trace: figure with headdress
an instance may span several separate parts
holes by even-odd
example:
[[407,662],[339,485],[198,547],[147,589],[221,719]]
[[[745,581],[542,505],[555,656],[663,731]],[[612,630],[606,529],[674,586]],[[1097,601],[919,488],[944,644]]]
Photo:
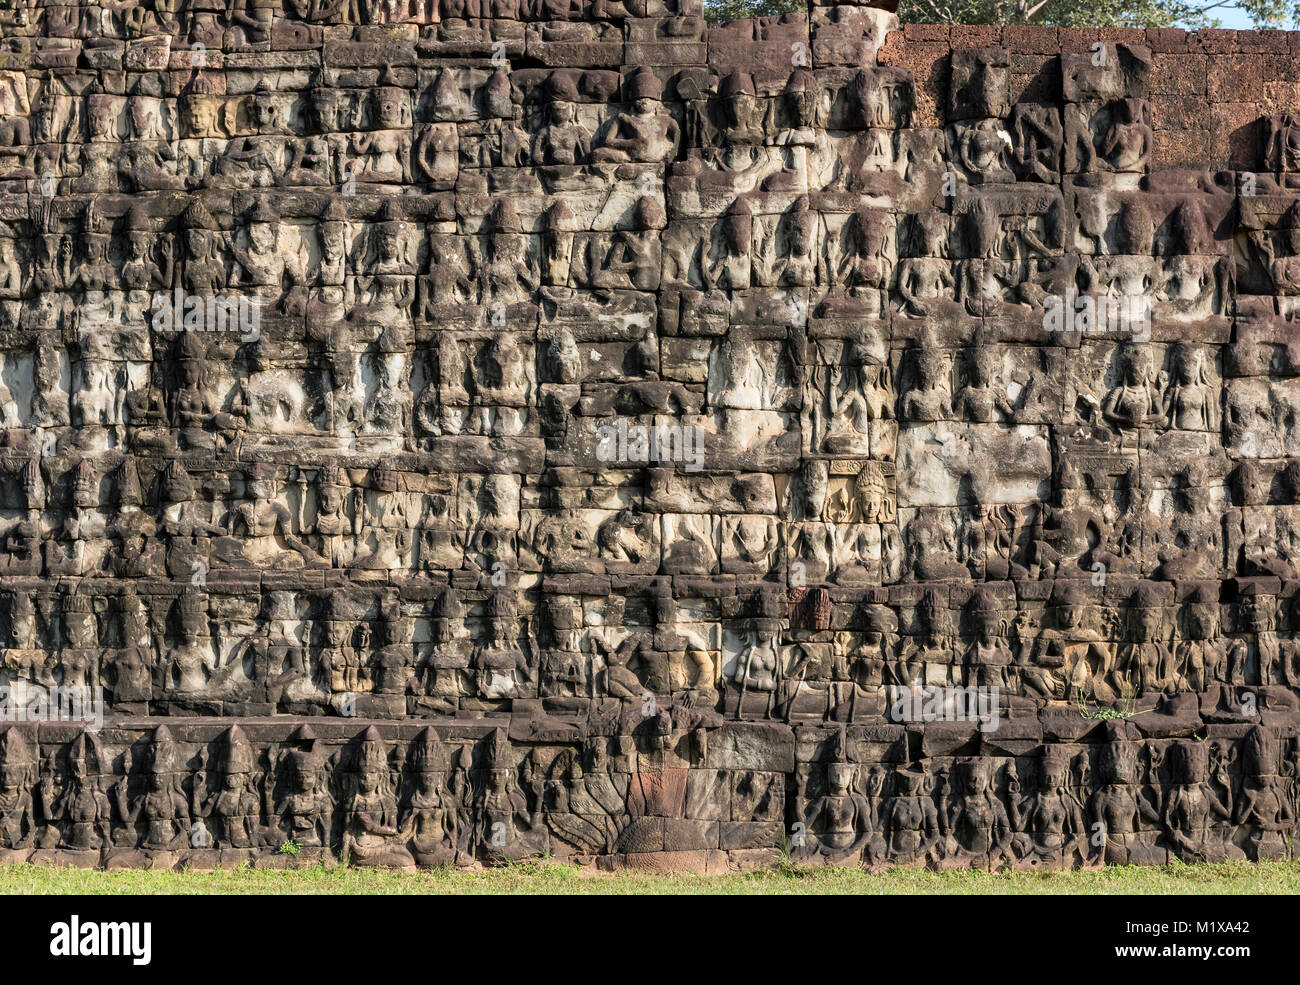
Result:
[[[257,303],[285,311],[300,313],[306,304],[301,282],[306,261],[306,245],[300,242],[296,254],[282,243],[280,217],[268,198],[259,198],[245,214],[246,246],[242,238],[233,238],[229,247],[236,264],[234,281],[244,293],[253,295]],[[250,334],[249,326],[241,325],[245,338]]]
[[642,66],[623,78],[624,103],[632,107],[615,113],[600,129],[592,142],[594,146],[591,156],[593,162],[626,163],[631,162],[660,163],[674,159],[681,129],[662,104],[662,86],[653,70]]
[[407,362],[408,352],[397,332],[390,326],[381,333],[372,356],[375,385],[365,404],[365,433],[406,439],[412,435],[413,396],[410,389]]
[[1174,374],[1166,391],[1164,412],[1168,427],[1219,434],[1221,419],[1219,390],[1211,381],[1206,352],[1202,347],[1188,343],[1179,343],[1174,349]]
[[158,662],[154,637],[149,625],[148,612],[143,601],[132,588],[122,595],[119,605],[122,645],[111,652],[105,671],[106,683],[110,690],[110,704],[120,712],[146,708],[153,695],[153,674]]
[[506,306],[531,302],[540,284],[540,273],[533,257],[529,255],[527,238],[516,210],[509,200],[501,198],[493,202],[484,221],[481,241],[475,241],[474,247],[480,254],[474,265],[482,277],[481,295],[485,304]]
[[222,252],[224,237],[219,226],[200,198],[194,196],[180,217],[183,249],[183,257],[175,270],[180,284],[186,294],[205,298],[215,296],[225,289],[229,280]]
[[941,800],[941,815],[947,836],[945,858],[960,864],[968,863],[980,867],[1012,859],[1012,827],[1006,810],[994,787],[994,763],[990,759],[973,757],[955,762]]
[[896,864],[905,865],[928,862],[936,858],[942,833],[938,812],[930,789],[934,779],[925,770],[909,769],[898,769],[893,772],[895,787],[893,795],[886,803],[883,815],[887,857]]
[[139,847],[149,851],[167,851],[188,847],[191,823],[190,804],[182,789],[183,760],[167,725],[159,725],[146,743],[143,764],[145,790],[132,796],[130,790],[134,761],[130,748],[123,753],[122,777],[114,788],[115,804],[120,818],[126,826],[126,847]]
[[533,165],[584,165],[591,154],[591,132],[578,120],[577,107],[578,94],[572,73],[561,70],[553,72],[548,76],[543,87],[546,101],[542,110],[542,123],[532,139],[531,157]]
[[868,862],[883,855],[884,840],[877,802],[866,797],[857,788],[860,766],[848,759],[846,732],[842,727],[833,743],[833,758],[825,764],[824,789],[819,796],[808,798],[806,792],[807,777],[801,770],[798,777],[799,788],[795,803],[802,808],[799,816],[803,824],[804,843],[799,854],[819,857],[831,864],[855,865],[864,861],[864,851]]
[[519,692],[521,685],[534,684],[535,680],[532,667],[519,642],[516,604],[513,593],[507,590],[493,592],[488,601],[488,624],[484,639],[475,646],[471,662],[476,678],[479,696],[488,699],[501,699],[521,696]]
[[[238,725],[229,727],[218,740],[216,753],[211,764],[215,776],[209,773],[206,751],[201,755],[200,765],[194,776],[191,797],[191,808],[194,818],[207,820],[212,825],[210,845],[194,844],[196,839],[191,838],[192,847],[215,847],[239,849],[259,848],[263,840],[261,817],[262,800],[255,786],[255,766],[253,750],[242,729]],[[210,780],[214,780],[213,789],[208,789]]]
[[68,746],[66,752],[67,770],[60,787],[56,786],[56,773],[52,754],[37,788],[44,818],[61,826],[57,844],[73,851],[97,851],[111,845],[112,804],[102,784],[111,777],[110,764],[94,734],[83,731]]
[[878,210],[862,208],[853,214],[845,225],[844,234],[845,246],[832,273],[833,282],[848,296],[860,300],[863,305],[862,316],[868,318],[880,317],[886,304],[888,291],[893,282],[894,264],[889,254],[885,224],[885,214]]
[[1083,807],[1070,788],[1070,755],[1064,746],[1046,743],[1042,747],[1037,769],[1037,789],[1023,793],[1013,764],[1009,765],[1008,812],[1013,830],[1012,846],[1021,865],[1028,868],[1072,868],[1087,857],[1088,830]]
[[1263,726],[1254,725],[1243,739],[1241,751],[1242,774],[1241,789],[1234,806],[1232,821],[1237,827],[1247,827],[1248,856],[1253,861],[1287,858],[1290,853],[1295,831],[1295,814],[1286,779],[1278,773],[1277,740]]
[[209,183],[213,185],[240,188],[266,188],[276,186],[284,176],[291,141],[285,134],[282,109],[270,81],[263,79],[245,103],[253,133],[235,136],[226,142],[220,154],[211,164]]
[[411,183],[412,116],[407,91],[396,84],[389,68],[381,77],[379,85],[370,90],[368,101],[368,129],[352,134],[349,150],[354,157],[353,176],[361,182],[407,185]]
[[164,690],[178,695],[191,697],[207,694],[217,675],[217,657],[212,646],[206,598],[196,591],[186,591],[178,599],[174,607],[177,632],[174,644],[165,656]]
[[332,806],[328,788],[326,770],[316,736],[309,725],[304,724],[297,728],[277,755],[264,791],[265,812],[272,820],[273,827],[290,842],[307,849],[322,849],[328,845],[328,828]]
[[387,330],[399,349],[409,350],[414,331],[411,310],[414,300],[415,265],[411,262],[409,241],[410,225],[391,199],[385,204],[376,222],[370,223],[366,237],[367,253],[361,258],[362,274],[351,278],[351,290],[357,302],[348,316],[348,323],[356,334],[353,344],[360,338],[371,344]]
[[30,458],[22,463],[20,472],[24,511],[23,518],[9,526],[0,542],[4,549],[0,554],[0,570],[13,575],[42,573],[44,559],[43,547],[48,531],[43,515],[46,504],[46,489],[39,458]]
[[[1185,861],[1223,861],[1233,857],[1240,860],[1244,854],[1228,841],[1224,825],[1232,816],[1232,794],[1227,762],[1217,753],[1211,765],[1211,752],[1217,752],[1217,747],[1207,741],[1183,740],[1175,741],[1169,749],[1171,763],[1170,780],[1163,788],[1162,822],[1165,833],[1176,854]],[[1224,791],[1221,797],[1215,782]]]
[[405,844],[416,864],[422,867],[437,867],[454,861],[463,820],[461,816],[461,805],[448,787],[447,776],[449,766],[446,751],[435,729],[426,726],[416,737],[408,751],[406,775],[406,789],[399,808],[399,837]]
[[516,767],[510,763],[511,748],[504,729],[494,729],[484,752],[484,775],[473,801],[474,813],[472,843],[476,851],[490,860],[517,860],[545,851],[547,830],[540,824],[539,805],[530,805],[528,796],[521,785]]
[[99,477],[89,459],[81,458],[71,473],[71,508],[65,516],[58,532],[59,538],[45,541],[46,570],[53,574],[87,574],[99,571],[103,567],[108,554],[107,521],[99,509]]
[[157,291],[169,289],[173,283],[174,271],[171,237],[167,235],[159,237],[154,233],[148,212],[138,201],[128,211],[124,220],[125,248],[120,277],[123,287],[129,292],[141,292],[148,296]]
[[1161,812],[1144,789],[1138,774],[1138,746],[1129,736],[1132,726],[1122,722],[1105,722],[1106,740],[1096,745],[1091,755],[1090,773],[1095,771],[1097,779],[1088,807],[1091,829],[1104,837],[1099,860],[1104,864],[1163,864],[1166,854],[1154,846],[1144,829],[1162,824]]
[[100,672],[103,650],[100,646],[98,626],[90,596],[78,592],[64,596],[62,613],[64,626],[61,646],[58,653],[61,686],[69,690],[78,702],[93,701],[93,697],[100,684]]
[[[294,532],[292,517],[288,508],[276,499],[276,468],[272,463],[256,462],[246,469],[246,491],[249,498],[241,501],[232,509],[227,521],[227,534],[238,547],[240,560],[262,567],[300,567],[304,564],[324,564],[324,559]],[[289,550],[279,547],[283,542]]]
[[11,852],[28,848],[35,839],[37,822],[33,792],[38,776],[38,762],[32,746],[20,727],[11,725],[0,738],[0,850]]
[[344,827],[342,836],[341,855],[349,865],[361,867],[412,867],[414,859],[405,844],[398,826],[398,813],[387,744],[374,726],[369,726],[353,744],[351,770],[343,777],[347,790],[342,805]]
[[[354,489],[343,471],[335,465],[326,463],[318,470],[315,479],[317,512],[313,525],[318,544],[317,555],[334,567],[346,567],[365,559],[369,552],[359,546],[356,539],[359,532],[360,516],[349,516],[349,507],[359,508],[360,490]],[[313,532],[305,529],[305,533]]]
[[433,604],[431,611],[432,622],[431,637],[420,663],[424,694],[445,703],[439,706],[454,711],[460,698],[472,692],[469,684],[472,653],[474,643],[465,630],[465,610],[458,590],[448,586]]

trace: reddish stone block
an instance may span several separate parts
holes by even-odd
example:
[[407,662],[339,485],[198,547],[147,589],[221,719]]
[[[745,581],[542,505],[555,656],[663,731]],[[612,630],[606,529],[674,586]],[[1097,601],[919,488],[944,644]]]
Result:
[[1099,28],[1063,28],[1059,30],[1060,48],[1061,52],[1077,52],[1088,51],[1100,38]]
[[1004,28],[1004,44],[1010,51],[1018,53],[1057,53],[1060,47],[1059,28],[1037,25],[1014,25]]
[[1202,51],[1211,54],[1224,54],[1233,53],[1238,50],[1238,31],[1225,29],[1210,29],[1196,32],[1195,41]]
[[631,816],[678,817],[683,816],[685,808],[686,769],[667,769],[657,772],[641,772],[636,774],[628,793],[628,811]]
[[1290,78],[1266,81],[1264,85],[1262,103],[1266,112],[1271,114],[1285,112],[1300,104],[1300,79],[1290,72]]
[[903,34],[908,42],[948,42],[950,35],[950,29],[948,25],[915,24],[905,24],[903,28]]
[[909,47],[903,31],[895,31],[888,34],[877,56],[878,64],[899,64],[904,57],[903,52]]
[[1214,57],[1208,60],[1208,67],[1206,93],[1211,102],[1228,102],[1259,98],[1262,94],[1264,83],[1281,77],[1283,65],[1277,57],[1266,55],[1234,54]]
[[1099,29],[1100,39],[1108,43],[1119,43],[1145,46],[1147,42],[1145,29],[1137,28],[1121,28],[1105,27]]
[[1146,42],[1153,52],[1185,52],[1189,50],[1189,33],[1181,29],[1163,28],[1147,28],[1146,33]]
[[1210,155],[1211,135],[1209,130],[1155,130],[1152,158],[1152,170],[1175,168],[1191,168],[1204,171]]
[[996,25],[959,25],[951,28],[950,37],[950,43],[953,48],[966,47],[995,47],[1003,45],[1003,27]]
[[1158,53],[1153,55],[1153,63],[1149,78],[1148,88],[1151,94],[1165,94],[1203,98],[1207,88],[1208,57],[1202,54],[1172,54]]
[[1210,105],[1212,143],[1208,162],[1212,167],[1251,170],[1260,167],[1261,136],[1259,122],[1263,107],[1257,102],[1223,102]]
[[1009,53],[1010,70],[1013,74],[1028,75],[1036,74],[1040,72],[1054,72],[1059,77],[1059,56],[1055,53],[1028,53],[1013,49]]
[[1289,32],[1278,30],[1260,30],[1258,31],[1240,31],[1238,35],[1238,42],[1243,52],[1252,53],[1273,53],[1280,54],[1287,53],[1290,49],[1288,37]]
[[1164,94],[1151,100],[1152,124],[1155,130],[1168,130],[1179,131],[1205,128],[1206,115],[1203,97],[1198,95],[1181,96]]
[[905,68],[912,73],[916,100],[913,124],[918,127],[941,126],[940,108],[946,100],[949,47],[941,44],[901,44],[893,46],[887,43],[880,53],[879,64]]

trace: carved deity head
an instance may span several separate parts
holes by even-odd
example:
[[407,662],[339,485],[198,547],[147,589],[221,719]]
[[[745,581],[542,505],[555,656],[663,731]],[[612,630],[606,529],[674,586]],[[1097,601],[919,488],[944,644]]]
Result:
[[404,90],[393,86],[380,86],[371,92],[371,110],[375,128],[385,130],[400,129],[403,125],[406,94]]

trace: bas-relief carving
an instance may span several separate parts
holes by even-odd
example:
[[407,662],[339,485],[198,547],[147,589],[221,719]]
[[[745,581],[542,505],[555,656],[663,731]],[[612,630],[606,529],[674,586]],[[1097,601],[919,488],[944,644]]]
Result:
[[[0,81],[0,678],[14,706],[44,689],[85,687],[104,696],[103,732],[63,722],[12,724],[0,736],[0,838],[9,857],[114,865],[270,863],[282,844],[372,867],[660,853],[701,869],[767,860],[775,843],[827,864],[1052,867],[1201,858],[1278,858],[1291,853],[1300,661],[1300,464],[1294,442],[1299,362],[1289,337],[1300,240],[1300,130],[1288,114],[1261,119],[1257,194],[1243,198],[1232,178],[1154,171],[1150,51],[1129,44],[1045,59],[1058,101],[1017,97],[1013,51],[953,44],[934,122],[909,70],[875,62],[893,17],[864,7],[707,27],[694,4],[409,3],[360,6],[295,2],[230,7],[30,8],[3,21],[14,47]],[[899,694],[925,687],[998,693],[994,721],[921,721],[899,712]],[[1061,321],[1063,303],[1087,296],[1097,316]]]

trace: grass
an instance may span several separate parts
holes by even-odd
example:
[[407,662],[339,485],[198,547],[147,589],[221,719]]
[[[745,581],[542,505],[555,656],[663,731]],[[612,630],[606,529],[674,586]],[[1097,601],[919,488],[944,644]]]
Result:
[[1175,865],[1160,868],[1114,867],[1102,870],[1058,873],[935,872],[899,869],[871,875],[860,870],[798,867],[786,863],[774,869],[717,876],[623,872],[608,874],[560,864],[530,862],[473,872],[450,869],[403,873],[320,866],[291,870],[241,868],[230,870],[177,872],[136,870],[107,872],[19,864],[0,866],[0,894],[382,894],[570,894],[593,895],[618,894],[852,894],[875,895],[904,894],[1122,894],[1159,895],[1210,894],[1300,894],[1300,862]]

